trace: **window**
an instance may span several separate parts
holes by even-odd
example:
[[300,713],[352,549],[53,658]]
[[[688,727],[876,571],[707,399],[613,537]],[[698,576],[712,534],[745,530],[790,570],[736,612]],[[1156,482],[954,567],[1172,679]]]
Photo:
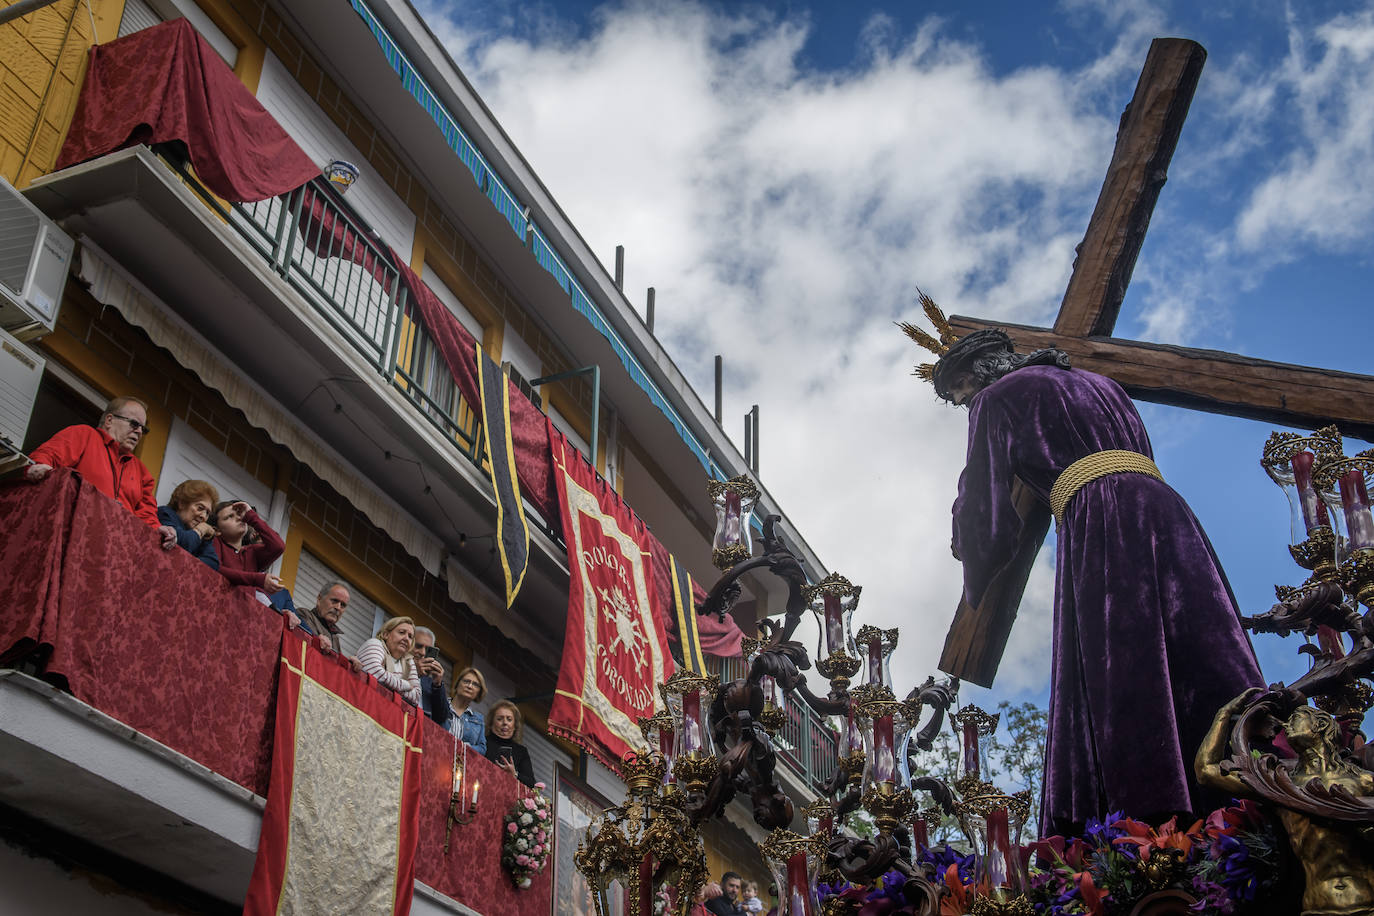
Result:
[[370,599],[349,581],[307,550],[302,550],[297,569],[293,600],[299,606],[312,607],[322,586],[331,581],[342,581],[350,592],[349,605],[338,623],[342,631],[340,638],[342,651],[348,655],[354,655],[365,641],[373,636],[389,616],[385,609]]

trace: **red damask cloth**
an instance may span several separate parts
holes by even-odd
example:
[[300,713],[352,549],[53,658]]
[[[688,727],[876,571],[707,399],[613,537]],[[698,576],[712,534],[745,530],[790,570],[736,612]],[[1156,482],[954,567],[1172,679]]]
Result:
[[37,647],[50,651],[45,678],[107,714],[259,794],[266,795],[271,758],[271,698],[275,690],[282,618],[182,549],[161,550],[159,534],[69,470],[58,469],[39,484],[15,483],[0,490],[0,652]]
[[548,427],[570,573],[568,620],[556,693],[549,716],[550,731],[577,743],[618,772],[621,755],[644,744],[637,719],[653,715],[660,702],[656,689],[674,670],[666,633],[670,609],[661,604],[653,584],[652,555],[645,525],[550,423]]
[[499,861],[505,817],[517,799],[530,793],[525,787],[469,746],[466,758],[465,783],[480,782],[477,812],[472,823],[452,826],[447,854],[443,849],[453,782],[454,755],[463,752],[452,735],[426,718],[423,724],[422,796],[425,800],[420,812],[420,840],[417,855],[416,879],[488,916],[521,916],[550,913],[553,881],[553,859],[527,889],[517,889]]
[[[401,699],[397,693],[353,676],[350,664],[336,655],[323,653],[300,633],[284,629],[281,635],[281,666],[277,695],[273,768],[255,864],[244,908],[244,915],[368,912],[408,916],[413,898],[421,770],[423,712]],[[342,855],[348,858],[347,868],[336,867]]]
[[[255,600],[249,587],[236,588],[183,550],[162,551],[158,534],[70,471],[58,469],[37,485],[18,481],[0,487],[0,662],[49,655],[42,676],[90,705],[264,797],[270,793],[283,618]],[[551,880],[542,874],[530,889],[518,890],[499,864],[505,812],[523,789],[516,780],[474,752],[467,755],[468,771],[482,783],[478,814],[470,824],[454,828],[449,854],[442,851],[450,791],[454,738],[427,719],[421,723],[423,753],[415,878],[487,916],[550,912]],[[373,690],[360,675],[346,675]]]
[[59,170],[134,144],[151,144],[179,140],[186,144],[198,178],[215,194],[229,201],[252,202],[274,197],[299,186],[320,174],[320,167],[309,158],[239,80],[220,57],[183,17],[91,48],[89,64],[70,129],[55,167]]

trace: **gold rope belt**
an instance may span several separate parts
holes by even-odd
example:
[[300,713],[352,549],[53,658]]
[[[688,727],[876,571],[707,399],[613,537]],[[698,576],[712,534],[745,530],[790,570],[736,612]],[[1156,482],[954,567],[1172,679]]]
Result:
[[1062,525],[1064,512],[1070,500],[1087,483],[1107,475],[1122,473],[1137,473],[1147,475],[1163,482],[1163,478],[1157,467],[1151,459],[1139,453],[1127,450],[1104,450],[1086,456],[1074,462],[1060,474],[1053,485],[1050,496],[1050,504],[1057,526]]

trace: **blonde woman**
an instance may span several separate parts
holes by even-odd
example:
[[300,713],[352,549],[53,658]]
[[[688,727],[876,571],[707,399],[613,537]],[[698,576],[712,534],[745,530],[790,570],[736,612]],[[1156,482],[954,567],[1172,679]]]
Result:
[[356,657],[362,671],[370,675],[383,685],[397,692],[410,703],[419,707],[421,686],[418,672],[410,653],[414,638],[414,625],[411,618],[402,616],[388,619],[374,637],[364,642]]
[[491,730],[487,736],[487,748],[485,756],[529,787],[533,787],[535,782],[530,755],[527,749],[521,742],[523,731],[523,717],[517,706],[507,698],[494,704],[488,711],[491,723]]
[[447,730],[485,756],[487,745],[484,715],[473,707],[485,698],[487,690],[484,677],[479,670],[468,666],[456,675],[450,700],[451,714],[446,723]]

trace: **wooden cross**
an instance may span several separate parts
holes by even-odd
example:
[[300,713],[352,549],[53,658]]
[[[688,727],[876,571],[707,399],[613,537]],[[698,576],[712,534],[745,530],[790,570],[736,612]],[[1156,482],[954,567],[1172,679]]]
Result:
[[1111,335],[1206,56],[1203,46],[1188,39],[1154,39],[1132,99],[1122,117],[1113,156],[1052,330],[954,315],[949,320],[960,336],[982,328],[1001,327],[1011,335],[1020,351],[1055,346],[1068,353],[1074,366],[1112,377],[1137,399],[1308,429],[1335,423],[1343,434],[1374,442],[1374,377],[1267,361],[1224,352],[1125,340]]
[[[1266,361],[1224,352],[1132,341],[1111,336],[1138,255],[1206,57],[1203,46],[1186,39],[1154,39],[1130,105],[1123,114],[1113,156],[1052,330],[952,315],[949,321],[959,335],[997,326],[1007,331],[1021,351],[1055,346],[1068,353],[1074,366],[1112,377],[1134,398],[1302,428],[1317,428],[1334,422],[1344,434],[1374,442],[1374,377]],[[1009,562],[995,575],[977,609],[961,601],[949,630],[939,668],[987,688],[992,684],[1032,565],[1049,523],[1048,512],[1028,491],[1013,489],[1013,500],[1024,521],[1022,538]]]

